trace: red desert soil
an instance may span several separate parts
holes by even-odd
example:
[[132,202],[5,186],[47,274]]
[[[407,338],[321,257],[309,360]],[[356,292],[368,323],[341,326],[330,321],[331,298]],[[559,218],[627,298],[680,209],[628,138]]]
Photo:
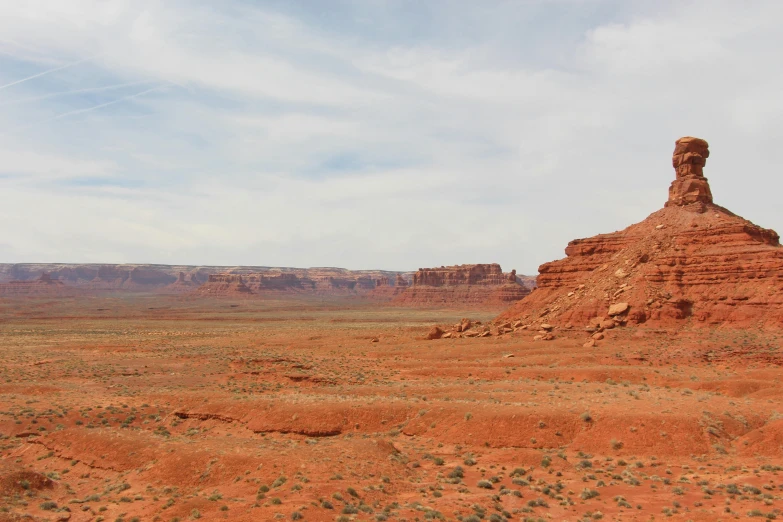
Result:
[[551,342],[532,342],[529,329],[481,338],[422,339],[433,324],[453,324],[465,316],[485,324],[500,311],[412,309],[351,301],[224,299],[124,295],[120,296],[0,300],[0,520],[146,521],[227,520],[251,521],[444,520],[724,520],[780,516],[783,430],[780,333],[759,330],[622,328],[610,330],[597,346],[586,348],[584,329],[559,329]]

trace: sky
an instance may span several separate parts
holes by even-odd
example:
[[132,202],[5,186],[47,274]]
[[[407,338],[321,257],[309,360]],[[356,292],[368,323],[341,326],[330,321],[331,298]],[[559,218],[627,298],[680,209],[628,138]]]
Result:
[[224,0],[220,2],[192,0],[0,0],[0,262],[147,263],[207,265],[321,266],[398,270],[466,263],[500,263],[504,270],[535,275],[539,264],[563,257],[568,240],[622,229],[662,207],[674,174],[670,160],[676,138],[688,135],[707,139],[712,153],[705,169],[716,202],[764,227],[783,229],[781,161],[776,152],[783,136],[782,2],[778,0],[515,0]]

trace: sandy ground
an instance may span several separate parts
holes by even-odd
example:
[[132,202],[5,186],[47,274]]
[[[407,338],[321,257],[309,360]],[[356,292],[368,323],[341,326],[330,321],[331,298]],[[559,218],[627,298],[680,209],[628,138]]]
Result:
[[465,316],[486,322],[496,311],[402,309],[345,300],[339,302],[187,299],[183,297],[121,296],[0,302],[0,520],[132,521],[137,520],[406,520],[730,520],[781,515],[783,428],[780,334],[765,332],[718,330],[697,332],[630,328],[613,330],[593,348],[582,347],[589,334],[579,330],[557,332],[555,341],[534,342],[530,331],[490,338],[422,340],[432,324],[450,324]]

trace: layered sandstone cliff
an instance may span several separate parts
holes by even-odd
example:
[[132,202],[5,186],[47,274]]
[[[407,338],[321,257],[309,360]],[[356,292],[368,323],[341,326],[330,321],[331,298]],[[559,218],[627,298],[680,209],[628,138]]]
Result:
[[403,292],[408,288],[409,284],[408,280],[405,279],[402,274],[398,274],[393,280],[388,277],[383,277],[375,280],[375,288],[367,296],[373,299],[383,301],[388,301],[394,298]]
[[[183,267],[169,267],[161,265],[123,265],[101,264],[0,264],[0,281],[16,280],[27,281],[36,279],[43,273],[51,274],[53,278],[73,287],[89,290],[116,290],[145,291],[161,289],[177,282],[179,271],[191,272]],[[206,281],[206,275],[204,275],[200,282]]]
[[[235,266],[231,267],[170,265],[54,264],[0,264],[0,283],[14,281],[31,281],[46,273],[72,287],[92,292],[108,291],[178,293],[189,292],[208,282],[211,275],[231,275],[243,277],[243,283],[254,293],[312,293],[320,295],[365,295],[376,288],[376,278],[394,278],[401,273],[375,270],[350,270],[338,268],[282,268],[255,266]],[[219,281],[212,281],[213,288]],[[209,295],[208,289],[201,293]]]
[[13,297],[64,297],[79,295],[79,290],[75,288],[67,286],[61,281],[51,277],[49,273],[43,273],[38,279],[27,281],[12,281],[5,283],[0,283],[0,297],[10,298]]
[[391,302],[401,305],[454,306],[470,305],[481,306],[503,306],[522,299],[529,293],[529,289],[518,282],[515,270],[505,275],[499,264],[472,264],[433,268],[420,268],[413,276],[412,285],[396,295]]
[[206,296],[246,296],[253,293],[251,289],[246,285],[241,275],[223,274],[210,275],[207,282],[196,289],[195,293]]
[[714,203],[708,181],[702,174],[709,152],[706,141],[688,137],[676,141],[673,159],[676,175],[664,208],[622,231],[571,241],[566,249],[566,258],[540,266],[536,291],[501,314],[500,320],[517,319],[563,325],[623,323],[678,324],[742,326],[746,325],[783,326],[783,248],[775,231],[762,228]]
[[[377,286],[376,279],[388,279],[388,272],[374,271],[352,271],[334,268],[315,268],[311,269],[269,269],[263,272],[253,272],[242,275],[242,284],[247,290],[240,293],[260,296],[281,297],[288,295],[310,295],[326,297],[333,296],[368,296]],[[198,288],[195,293],[201,295],[234,295],[238,293],[236,289],[224,285],[225,280],[233,280],[236,274],[225,273],[211,275],[206,283]]]
[[178,293],[190,292],[202,284],[196,277],[196,274],[188,274],[183,271],[179,272],[177,280],[173,283],[170,284],[165,287],[165,292]]

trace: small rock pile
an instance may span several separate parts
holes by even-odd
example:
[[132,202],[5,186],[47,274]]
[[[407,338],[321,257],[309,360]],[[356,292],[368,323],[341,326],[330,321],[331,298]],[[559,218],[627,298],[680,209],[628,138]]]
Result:
[[611,305],[604,317],[595,317],[590,320],[586,330],[591,336],[583,346],[586,347],[593,347],[597,345],[597,341],[603,340],[605,336],[604,332],[613,328],[626,325],[628,320],[628,315],[632,307],[627,302],[620,302]]
[[[525,331],[535,331],[533,341],[549,341],[555,339],[555,326],[545,322],[534,324],[530,323],[526,324],[521,319],[502,321],[498,321],[494,323],[484,324],[480,321],[474,321],[468,318],[464,318],[450,327],[433,326],[425,338],[429,340],[459,338],[485,338],[495,336],[500,336]],[[593,347],[605,337],[604,331],[627,325],[632,307],[628,302],[617,302],[610,305],[605,315],[593,317],[585,329],[590,336],[583,347]],[[563,327],[568,331],[573,328],[572,324],[568,324]]]
[[[484,338],[501,336],[517,332],[525,331],[533,329],[534,325],[524,323],[520,320],[484,324],[480,321],[475,321],[468,318],[464,318],[450,327],[433,326],[430,330],[426,337],[428,340],[443,339],[470,338]],[[538,334],[534,336],[533,340],[551,340],[555,338],[553,332],[554,326],[545,323],[538,326]]]

